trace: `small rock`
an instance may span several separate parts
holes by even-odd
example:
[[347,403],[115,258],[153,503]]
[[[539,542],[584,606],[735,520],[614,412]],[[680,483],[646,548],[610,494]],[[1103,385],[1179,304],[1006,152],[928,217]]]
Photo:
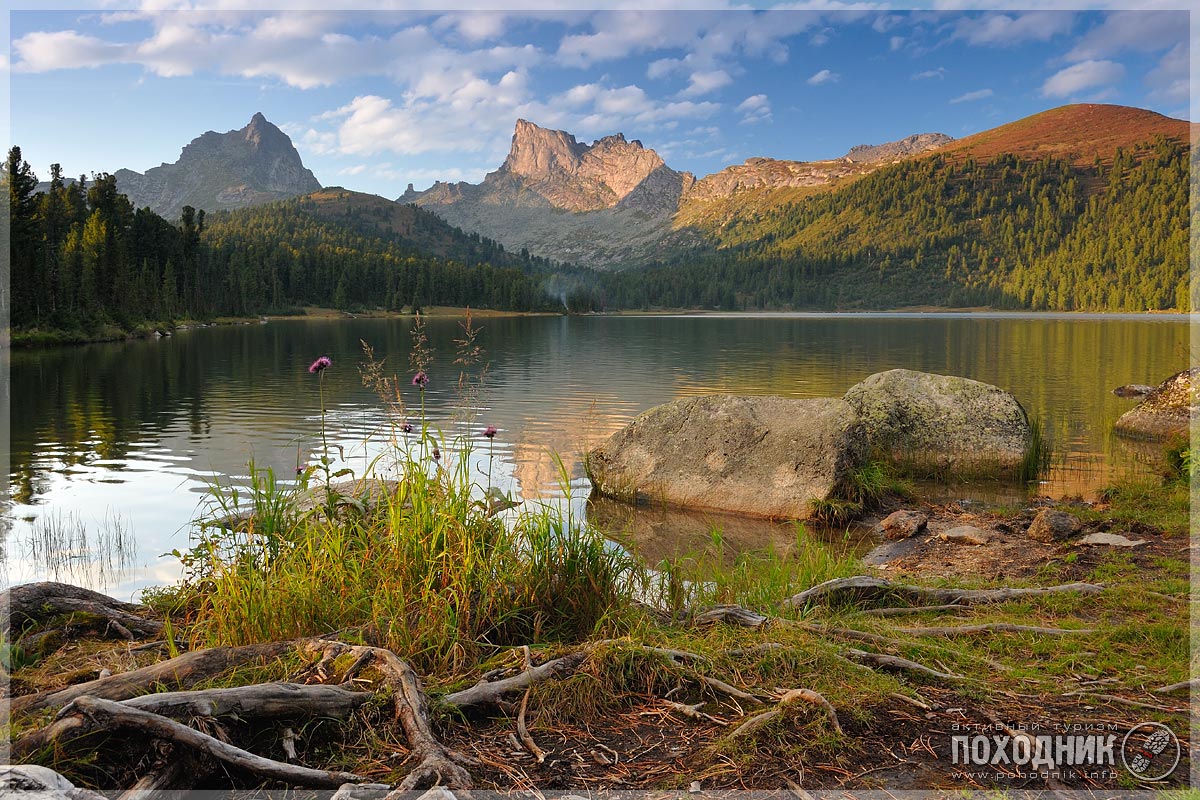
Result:
[[373,783],[359,784],[345,783],[331,796],[329,800],[381,800],[392,791],[392,787],[386,784],[379,784]]
[[1078,532],[1081,527],[1080,521],[1074,516],[1068,513],[1055,510],[1047,509],[1038,513],[1027,530],[1027,535],[1034,540],[1047,543],[1065,540]]
[[1122,547],[1134,547],[1147,544],[1147,540],[1133,540],[1121,535],[1101,532],[1089,534],[1078,541],[1077,545],[1102,545]]
[[700,781],[693,781],[690,785],[688,791],[693,794],[702,792],[702,790]]
[[883,534],[886,539],[894,541],[908,538],[925,530],[928,522],[928,516],[920,512],[908,510],[900,510],[889,515],[878,524],[876,531]]
[[0,797],[27,800],[104,800],[103,796],[90,790],[76,787],[62,775],[48,768],[36,765],[0,765]]
[[953,528],[942,533],[939,538],[945,541],[958,544],[979,545],[989,544],[992,540],[992,535],[987,531],[973,526],[965,525]]
[[1139,398],[1144,397],[1154,390],[1154,387],[1138,384],[1127,384],[1113,389],[1113,394],[1119,397],[1128,398]]

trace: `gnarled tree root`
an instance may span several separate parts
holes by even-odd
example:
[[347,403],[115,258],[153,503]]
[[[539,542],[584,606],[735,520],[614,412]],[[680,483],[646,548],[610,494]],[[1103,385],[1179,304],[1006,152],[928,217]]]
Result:
[[777,708],[753,716],[743,722],[729,734],[729,739],[749,735],[783,713],[787,706],[797,701],[802,701],[821,707],[827,714],[833,727],[839,734],[843,733],[836,711],[824,696],[810,689],[799,688],[788,691],[780,699]]
[[[50,728],[55,730],[44,744],[51,746],[60,744],[59,739],[69,734],[73,740],[93,732],[122,730],[172,742],[263,778],[308,788],[335,788],[345,783],[357,783],[366,780],[351,773],[321,770],[280,762],[254,754],[161,715],[131,707],[125,703],[85,696],[73,701]],[[25,749],[23,739],[14,750],[18,758]]]
[[53,617],[74,613],[86,613],[106,620],[111,628],[125,638],[132,639],[136,636],[159,636],[163,629],[163,622],[140,615],[144,607],[122,602],[106,595],[80,587],[56,582],[37,582],[12,587],[0,593],[0,615],[0,628],[11,638],[16,638],[16,634],[29,626],[43,623]]
[[783,601],[783,606],[797,608],[820,603],[833,604],[890,602],[899,599],[916,604],[929,603],[944,605],[967,605],[993,603],[1063,593],[1097,594],[1105,590],[1101,584],[1075,583],[1048,587],[1028,588],[1004,587],[978,590],[927,587],[894,583],[890,580],[868,576],[855,576],[829,580],[799,593]]

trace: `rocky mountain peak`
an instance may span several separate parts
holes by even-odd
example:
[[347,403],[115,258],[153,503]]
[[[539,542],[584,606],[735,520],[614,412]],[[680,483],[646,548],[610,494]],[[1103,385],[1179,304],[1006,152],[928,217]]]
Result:
[[177,161],[147,170],[144,174],[125,169],[115,172],[119,189],[128,195],[136,207],[146,206],[168,218],[177,218],[183,205],[211,211],[232,209],[288,198],[318,190],[321,186],[311,171],[307,169],[288,136],[258,111],[243,128],[221,133],[209,131],[198,137],[183,148]]
[[515,179],[520,181],[523,190],[529,190],[553,207],[577,212],[615,207],[657,170],[667,170],[671,176],[678,177],[653,150],[645,149],[639,140],[627,141],[622,132],[606,136],[589,145],[580,142],[570,133],[541,127],[527,120],[519,119],[516,123],[509,155],[492,180]]

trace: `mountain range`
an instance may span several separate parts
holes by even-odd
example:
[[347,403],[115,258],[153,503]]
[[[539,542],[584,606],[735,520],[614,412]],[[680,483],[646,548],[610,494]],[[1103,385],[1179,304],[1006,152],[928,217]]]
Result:
[[[853,146],[841,158],[808,162],[757,157],[700,178],[673,168],[654,150],[617,132],[589,143],[525,120],[517,120],[508,157],[478,184],[440,182],[419,193],[411,185],[397,200],[319,185],[285,134],[258,113],[240,130],[204,134],[185,147],[178,160],[141,174],[123,169],[103,180],[174,222],[185,204],[210,212],[200,245],[212,248],[206,260],[195,257],[197,231],[184,222],[180,241],[164,250],[157,264],[132,263],[122,281],[140,285],[142,313],[188,305],[203,313],[250,313],[295,303],[390,309],[448,302],[498,308],[611,308],[833,309],[932,306],[1115,311],[1188,308],[1188,171],[1193,125],[1148,111],[1112,105],[1080,104],[1059,107],[961,139],[925,132],[882,144]],[[83,264],[107,225],[154,243],[164,222],[107,205],[100,193],[87,209],[67,194],[41,204],[43,224],[53,225],[62,252]],[[27,289],[30,297],[45,295],[68,273],[50,271]],[[87,272],[71,266],[77,297],[87,297]],[[216,285],[226,294],[211,300],[198,287]],[[57,300],[49,294],[36,301],[54,309]],[[169,276],[169,264],[188,273]]]
[[884,165],[938,148],[954,140],[943,133],[924,133],[880,145],[857,145],[840,159],[806,163],[756,157],[702,178],[670,168],[655,151],[617,132],[586,145],[567,132],[547,129],[523,119],[516,122],[510,153],[502,165],[479,184],[438,182],[421,193],[411,187],[397,200],[427,208],[453,224],[491,237],[515,252],[524,249],[555,260],[600,268],[625,267],[659,259],[678,249],[702,246],[705,239],[686,222],[707,204],[759,189],[825,188]]

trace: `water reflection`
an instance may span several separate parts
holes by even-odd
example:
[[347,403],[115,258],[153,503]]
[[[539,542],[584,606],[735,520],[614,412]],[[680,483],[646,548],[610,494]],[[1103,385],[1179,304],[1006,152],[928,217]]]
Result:
[[[500,429],[491,455],[492,482],[526,502],[563,496],[555,454],[562,456],[581,514],[586,493],[580,455],[649,407],[681,396],[717,392],[805,397],[838,395],[872,372],[900,367],[972,377],[1009,389],[1043,424],[1057,455],[1053,470],[1036,492],[1058,496],[1086,494],[1122,471],[1155,469],[1158,449],[1112,437],[1111,424],[1135,402],[1115,397],[1110,389],[1126,383],[1155,383],[1188,365],[1188,323],[1176,317],[812,315],[744,317],[536,317],[483,319],[480,340],[489,366],[486,392],[468,420],[454,389],[459,371],[452,363],[457,320],[430,319],[427,334],[436,351],[424,404],[429,421],[448,436],[477,436],[487,424]],[[11,360],[10,537],[25,543],[50,514],[81,515],[86,525],[101,524],[109,509],[126,520],[137,543],[123,591],[162,580],[174,567],[158,554],[187,546],[187,530],[211,476],[244,483],[249,459],[287,475],[319,449],[319,399],[308,366],[316,355],[329,355],[335,363],[325,377],[330,442],[345,453],[344,463],[360,473],[381,452],[392,429],[379,400],[359,379],[360,340],[367,340],[400,378],[410,410],[420,404],[408,385],[409,319],[292,321],[187,331],[167,339],[12,352]],[[645,540],[650,553],[693,535],[690,527],[628,511],[612,524],[659,530]],[[13,581],[49,576],[48,566],[30,560],[10,568]],[[471,466],[486,483],[488,443],[480,439]],[[599,521],[608,511],[590,510]]]

